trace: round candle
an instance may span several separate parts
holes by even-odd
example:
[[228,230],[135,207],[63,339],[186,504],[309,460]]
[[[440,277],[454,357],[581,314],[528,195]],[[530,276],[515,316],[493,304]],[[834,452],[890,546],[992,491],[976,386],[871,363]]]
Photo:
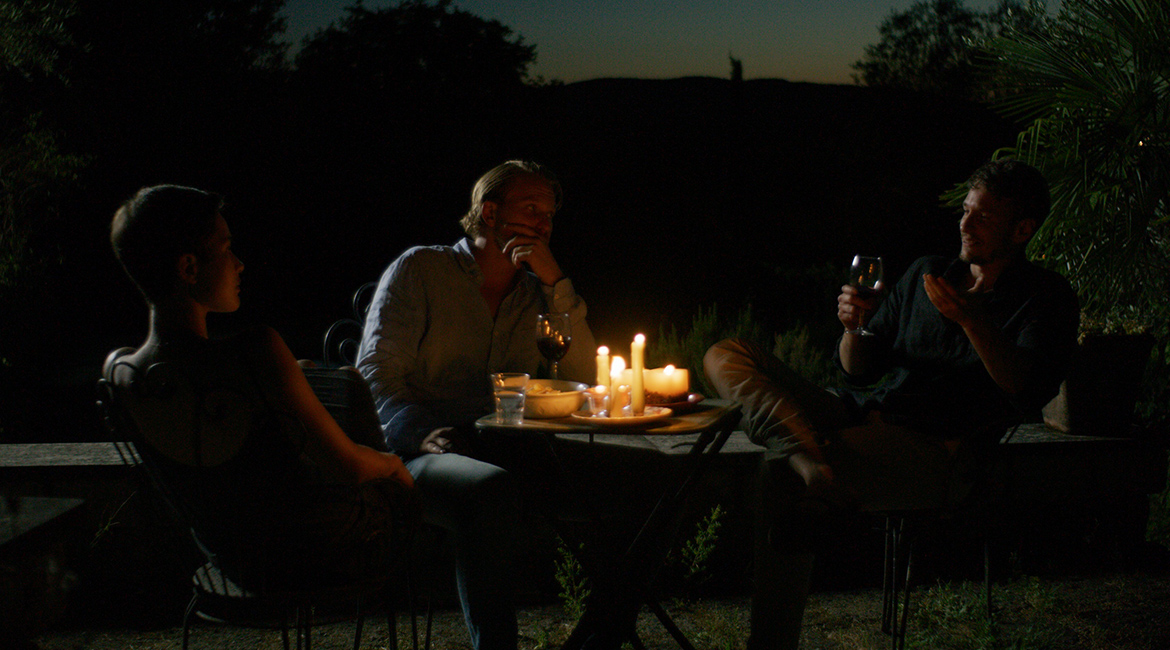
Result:
[[644,389],[651,403],[667,403],[684,399],[689,389],[689,376],[686,369],[676,369],[673,365],[669,365],[664,368],[647,369],[644,373]]
[[663,376],[667,392],[664,394],[673,395],[685,395],[689,389],[689,375],[687,369],[677,369],[672,365],[668,365],[663,368]]

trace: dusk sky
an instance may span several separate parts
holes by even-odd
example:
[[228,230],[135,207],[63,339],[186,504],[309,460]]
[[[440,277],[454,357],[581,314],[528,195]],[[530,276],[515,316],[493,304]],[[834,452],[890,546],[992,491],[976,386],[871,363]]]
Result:
[[[486,19],[496,19],[537,47],[537,61],[532,72],[545,78],[571,82],[604,77],[671,78],[686,76],[727,77],[730,71],[729,54],[742,61],[745,78],[772,78],[823,83],[852,83],[850,64],[861,58],[866,45],[877,42],[880,22],[894,10],[906,10],[915,0],[575,0],[454,0],[454,6]],[[298,44],[302,37],[340,17],[351,3],[329,0],[287,0],[288,39]],[[997,0],[966,0],[965,7],[983,11],[995,5]],[[365,7],[376,8],[398,4],[387,0],[366,0]],[[1059,5],[1055,0],[1049,2],[1050,10]]]

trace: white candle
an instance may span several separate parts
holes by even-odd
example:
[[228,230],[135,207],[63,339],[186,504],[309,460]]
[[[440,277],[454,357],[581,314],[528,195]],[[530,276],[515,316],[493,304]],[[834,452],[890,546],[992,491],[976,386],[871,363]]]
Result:
[[596,364],[597,364],[596,375],[596,385],[605,386],[609,387],[610,381],[610,371],[609,348],[605,346],[600,346],[597,351]]
[[663,368],[663,376],[667,395],[686,395],[689,390],[689,375],[687,369],[677,369],[672,365],[668,365]]
[[612,359],[610,373],[610,400],[609,417],[622,417],[621,409],[623,405],[621,402],[622,393],[619,389],[622,384],[623,375],[625,372],[625,362],[623,358],[615,355]]
[[639,332],[634,338],[631,348],[631,370],[632,376],[630,385],[631,389],[631,411],[634,416],[643,415],[645,402],[644,381],[644,365],[645,336]]
[[630,397],[630,389],[628,385],[620,385],[615,393],[617,404],[616,411],[617,415],[614,417],[625,417],[626,413],[625,408],[629,405]]
[[644,389],[647,394],[654,394],[657,401],[674,401],[683,399],[689,389],[689,375],[686,369],[676,369],[673,365],[669,365],[664,368],[648,369],[644,371]]

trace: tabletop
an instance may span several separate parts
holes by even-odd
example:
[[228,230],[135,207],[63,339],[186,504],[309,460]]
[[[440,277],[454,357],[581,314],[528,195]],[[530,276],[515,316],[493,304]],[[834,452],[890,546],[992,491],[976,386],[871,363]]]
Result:
[[476,422],[476,428],[504,432],[554,434],[558,439],[616,446],[642,448],[666,454],[687,454],[702,434],[721,428],[732,428],[740,418],[740,405],[732,400],[707,399],[695,406],[694,410],[658,419],[627,425],[600,424],[587,418],[573,417],[546,419],[525,419],[519,424],[501,424],[496,422],[494,414],[485,415]]

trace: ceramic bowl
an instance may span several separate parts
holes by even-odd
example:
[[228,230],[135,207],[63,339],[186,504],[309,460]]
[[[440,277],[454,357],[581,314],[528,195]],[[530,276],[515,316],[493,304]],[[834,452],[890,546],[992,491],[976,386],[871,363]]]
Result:
[[540,379],[534,379],[527,382],[524,418],[543,419],[565,417],[578,410],[584,401],[584,392],[588,387],[582,383],[564,380]]

